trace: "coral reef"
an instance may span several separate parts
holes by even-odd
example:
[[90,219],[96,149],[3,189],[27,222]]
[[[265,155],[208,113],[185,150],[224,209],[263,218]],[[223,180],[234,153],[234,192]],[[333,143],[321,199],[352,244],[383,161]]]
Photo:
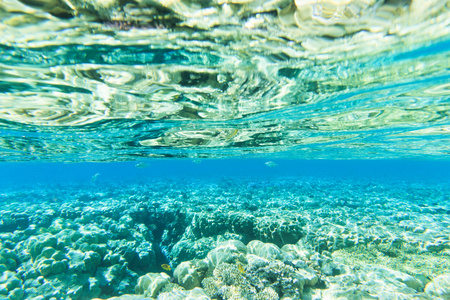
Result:
[[[248,191],[255,191],[253,182],[218,182],[214,190],[198,181],[192,186],[155,181],[151,188],[128,186],[113,186],[97,191],[91,187],[90,192],[68,187],[61,191],[61,202],[47,201],[55,195],[46,191],[5,190],[1,199],[1,217],[6,225],[0,235],[0,296],[11,299],[36,299],[78,300],[115,297],[120,299],[293,299],[327,297],[332,300],[353,295],[362,299],[419,296],[424,299],[435,297],[445,299],[448,295],[448,268],[450,264],[448,217],[449,206],[434,204],[433,197],[449,193],[441,186],[408,194],[409,185],[396,183],[394,188],[386,183],[371,184],[350,182],[305,181],[286,179],[262,188],[265,192],[255,198],[249,206]],[[340,192],[343,187],[356,195],[343,197]],[[262,223],[271,233],[257,234]],[[228,202],[219,195],[234,192]]]
[[190,290],[196,287],[200,286],[200,281],[198,272],[197,272],[195,264],[191,263],[193,262],[183,262],[177,266],[177,267],[174,272],[174,277],[177,283],[184,288],[188,290]]
[[443,298],[441,299],[450,299],[450,274],[445,274],[443,275],[439,275],[426,285],[425,289],[425,293],[431,296]]

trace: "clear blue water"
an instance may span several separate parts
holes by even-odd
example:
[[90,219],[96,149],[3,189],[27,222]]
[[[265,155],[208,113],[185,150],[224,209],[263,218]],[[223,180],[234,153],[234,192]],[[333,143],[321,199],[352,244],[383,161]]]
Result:
[[[450,299],[450,5],[448,0],[383,1],[379,0],[243,1],[196,1],[0,0],[0,300],[86,300],[121,296],[120,300],[145,299],[244,299],[248,300],[307,299]],[[155,292],[143,284],[161,278],[164,288]],[[189,285],[175,273],[187,266],[192,277]]]
[[[145,161],[145,168],[135,167],[140,162],[104,163],[84,163],[72,164],[50,163],[4,163],[0,165],[0,186],[6,187],[18,185],[49,184],[80,183],[89,186],[94,175],[99,174],[97,181],[98,185],[103,182],[124,183],[143,182],[157,178],[179,179],[200,178],[245,177],[267,179],[281,177],[311,177],[365,179],[400,180],[425,182],[429,180],[447,182],[450,178],[450,162],[443,161],[375,160],[377,161],[359,160],[346,161],[296,160],[279,159],[275,160],[251,159],[225,159],[223,160],[206,160],[195,162],[188,160],[161,160]],[[271,160],[278,165],[272,168],[265,164]]]

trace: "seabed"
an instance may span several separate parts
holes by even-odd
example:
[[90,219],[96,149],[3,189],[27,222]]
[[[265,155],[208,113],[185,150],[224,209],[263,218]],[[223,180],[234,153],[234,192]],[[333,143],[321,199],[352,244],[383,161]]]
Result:
[[227,177],[213,179],[153,179],[134,184],[98,183],[18,188],[4,190],[0,197],[2,221],[0,228],[1,248],[0,265],[2,272],[0,292],[5,299],[311,299],[450,299],[450,208],[447,204],[450,196],[449,184],[395,180],[321,178],[315,177],[280,177],[269,180]]

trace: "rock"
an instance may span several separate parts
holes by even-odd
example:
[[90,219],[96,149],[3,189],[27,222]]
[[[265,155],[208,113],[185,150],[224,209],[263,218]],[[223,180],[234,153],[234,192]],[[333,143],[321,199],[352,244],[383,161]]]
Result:
[[89,282],[89,288],[87,293],[87,297],[90,299],[100,296],[101,292],[101,289],[99,281],[97,278],[91,277],[88,282]]
[[4,274],[2,273],[8,270],[8,269],[6,265],[4,264],[0,264],[0,274]]
[[85,255],[84,253],[78,250],[72,250],[72,249],[68,251],[67,256],[69,259],[69,268],[72,272],[76,273],[81,272],[86,272],[84,259]]
[[450,274],[445,274],[443,275],[439,275],[426,285],[424,292],[429,295],[442,298],[442,299],[446,300],[450,300]]
[[334,276],[339,275],[341,274],[341,270],[335,264],[335,263],[330,260],[331,261],[328,261],[324,262],[321,268],[323,274],[327,276]]
[[[323,296],[328,299],[345,299],[352,297],[351,299],[412,299],[417,296],[418,292],[423,285],[420,281],[410,275],[383,267],[371,265],[363,265],[353,274],[346,274],[334,276],[330,276],[323,278],[327,283],[328,289],[324,291]],[[427,299],[426,296],[421,298]]]
[[38,268],[39,272],[42,276],[46,277],[52,274],[52,264],[53,260],[49,259],[44,260],[40,261],[37,268]]
[[151,297],[156,298],[161,289],[167,284],[170,283],[170,277],[165,273],[149,273],[140,277],[137,284],[135,288],[136,293]]
[[57,261],[52,263],[52,274],[59,274],[65,272],[68,268],[68,264],[67,260],[62,260],[64,261]]
[[8,296],[9,300],[22,300],[24,297],[24,292],[22,288],[16,288],[10,292]]
[[354,287],[349,287],[351,288],[341,289],[336,289],[338,288],[325,290],[322,295],[323,295],[323,299],[338,300],[345,299],[360,300],[379,299],[376,297],[371,296],[368,292],[359,290],[358,288]]
[[[131,295],[127,294],[125,295],[120,296],[116,297],[112,297],[105,300],[154,300],[154,298],[147,297],[142,295]],[[104,299],[95,298],[91,300],[102,300]]]
[[42,251],[40,255],[39,255],[37,259],[42,258],[40,257],[44,258],[48,258],[47,259],[52,257],[52,255],[57,251],[54,248],[50,247],[45,247]]
[[304,281],[305,285],[312,286],[316,285],[318,282],[318,276],[311,270],[297,269],[295,272],[298,278],[301,278],[302,281]]
[[253,254],[265,259],[271,260],[280,258],[281,252],[280,248],[274,244],[268,243],[264,243],[260,241],[256,240],[249,242],[247,246],[249,251],[249,253]]
[[128,228],[133,228],[135,223],[134,224],[134,220],[131,217],[131,216],[127,214],[127,215],[122,216],[119,220],[119,224],[120,223],[124,225]]
[[16,253],[8,249],[3,249],[0,253],[0,265],[3,265],[8,270],[13,271],[16,269],[17,265],[18,257]]
[[28,215],[24,213],[20,213],[2,212],[0,226],[0,232],[13,232],[16,230],[21,230],[26,229],[29,225],[30,220]]
[[54,297],[56,299],[60,299],[61,295],[62,295],[61,291],[50,283],[48,282],[47,282],[43,284],[36,289],[36,295],[34,296],[44,296],[46,300]]
[[311,255],[310,251],[304,249],[298,245],[292,244],[285,244],[281,249],[282,252],[292,254],[295,258],[300,259],[305,261],[309,259]]
[[44,248],[46,248],[50,247],[54,248],[57,246],[58,242],[58,238],[49,234],[44,234],[46,235],[41,235],[36,238],[34,237],[30,239],[28,246],[28,251],[33,259],[36,259],[41,253]]
[[181,264],[177,266],[174,272],[173,276],[178,284],[182,286],[184,288],[188,290],[190,290],[196,287],[200,286],[199,274],[197,272],[195,268],[195,265],[191,262],[182,262]]
[[96,268],[100,265],[102,259],[100,255],[96,252],[92,251],[87,251],[89,252],[86,252],[83,259],[84,265],[85,270],[88,272],[95,272]]
[[[259,300],[278,300],[279,298],[279,296],[273,288],[269,287],[265,287],[262,291],[258,292],[258,294],[252,299]],[[283,298],[286,299],[290,299],[288,298]]]
[[18,288],[22,289],[23,285],[22,281],[19,276],[15,272],[9,271],[5,271],[1,274],[0,279],[0,289],[6,292],[10,292],[15,289]]
[[291,218],[286,216],[281,219],[274,217],[263,217],[255,219],[254,233],[254,237],[257,239],[267,243],[271,243],[275,244],[280,247],[286,244],[293,244],[297,242],[301,238],[305,235],[302,228],[304,221]]
[[212,265],[216,266],[223,262],[230,262],[236,258],[240,255],[246,255],[248,250],[244,243],[237,240],[230,240],[225,242],[219,243],[217,247],[210,251],[207,256]]
[[122,281],[126,282],[127,276],[132,277],[131,274],[127,274],[127,269],[125,265],[116,264],[105,268],[103,267],[97,268],[97,272],[96,272],[94,277],[99,278],[99,285],[103,288],[107,287],[111,290],[115,290],[118,288]]
[[431,242],[427,242],[424,247],[425,251],[430,252],[438,252],[444,249],[449,249],[450,247],[450,243],[449,241],[441,240],[439,241]]
[[390,282],[396,282],[394,281],[400,282],[404,284],[408,287],[416,291],[420,291],[423,289],[423,285],[421,281],[405,273],[378,266],[365,266],[361,270],[365,272],[364,278],[372,280],[379,279],[386,280]]
[[67,294],[70,298],[75,300],[80,299],[83,293],[83,287],[81,286],[76,286],[67,291]]
[[192,224],[192,230],[194,234],[195,234],[197,238],[204,237],[208,237],[224,233],[228,229],[227,222],[228,216],[224,213],[218,212],[213,214],[200,214],[194,217]]
[[174,262],[179,263],[190,260],[204,258],[208,253],[210,251],[216,246],[216,240],[212,237],[204,237],[199,239],[194,240],[190,239],[183,239],[177,242],[172,249],[170,253],[172,258]]
[[188,291],[180,290],[173,290],[175,291],[161,293],[157,298],[157,300],[211,300],[202,288],[197,287],[192,290]]

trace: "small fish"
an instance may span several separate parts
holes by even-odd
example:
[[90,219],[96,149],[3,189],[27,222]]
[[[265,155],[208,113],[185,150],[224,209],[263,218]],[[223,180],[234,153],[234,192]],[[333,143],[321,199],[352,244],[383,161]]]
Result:
[[138,168],[144,168],[148,167],[148,164],[143,162],[140,162],[136,164],[135,167]]
[[239,264],[238,265],[238,269],[243,275],[245,273],[245,269],[244,269],[243,265]]
[[196,164],[200,164],[201,163],[201,159],[197,158],[195,159],[193,159],[192,162]]
[[100,173],[96,173],[96,174],[92,176],[91,181],[91,183],[93,183],[97,181],[97,179],[100,175]]
[[276,163],[272,161],[269,161],[264,164],[270,167],[275,167],[279,165],[277,164]]
[[171,266],[167,264],[162,264],[161,266],[164,270],[169,271],[171,271]]

